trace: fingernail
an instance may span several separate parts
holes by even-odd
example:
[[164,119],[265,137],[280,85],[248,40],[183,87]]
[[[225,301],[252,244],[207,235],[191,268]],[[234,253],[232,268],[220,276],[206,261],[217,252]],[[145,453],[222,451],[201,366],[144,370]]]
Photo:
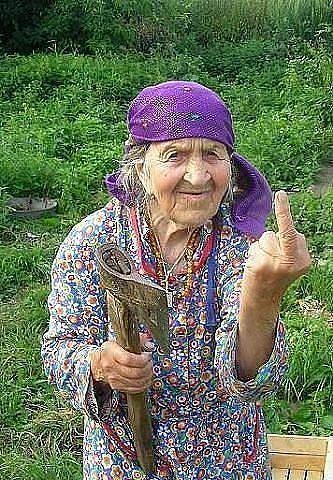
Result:
[[144,346],[147,351],[150,351],[154,349],[154,343],[152,342],[148,342],[150,341],[146,342]]

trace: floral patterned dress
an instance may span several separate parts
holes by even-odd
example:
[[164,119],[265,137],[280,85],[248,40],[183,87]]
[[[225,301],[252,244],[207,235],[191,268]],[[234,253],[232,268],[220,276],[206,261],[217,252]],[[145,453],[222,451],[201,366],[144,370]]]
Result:
[[[149,241],[148,226],[139,209],[124,206],[115,197],[105,207],[91,214],[74,227],[60,247],[52,267],[52,290],[49,297],[50,325],[43,338],[42,357],[49,381],[55,384],[75,408],[83,412],[85,426],[83,460],[83,477],[87,480],[122,480],[165,479],[170,480],[271,479],[268,457],[265,424],[260,401],[270,395],[281,383],[287,364],[287,349],[283,322],[278,319],[273,350],[268,361],[260,367],[255,378],[243,383],[237,377],[235,359],[238,329],[239,294],[243,270],[249,246],[255,240],[234,228],[231,220],[229,206],[222,204],[215,220],[201,227],[199,244],[195,253],[194,276],[190,295],[182,295],[187,273],[181,271],[169,280],[173,294],[173,305],[169,309],[170,355],[163,355],[156,343],[152,356],[154,376],[148,397],[153,426],[153,440],[156,468],[155,474],[145,475],[137,462],[132,433],[127,420],[126,396],[102,383],[94,382],[91,375],[89,354],[107,339],[113,339],[112,321],[107,318],[105,293],[101,287],[95,261],[96,248],[106,242],[115,242],[129,254],[140,272],[156,282],[155,270],[156,264]],[[142,324],[141,332],[147,332]]]

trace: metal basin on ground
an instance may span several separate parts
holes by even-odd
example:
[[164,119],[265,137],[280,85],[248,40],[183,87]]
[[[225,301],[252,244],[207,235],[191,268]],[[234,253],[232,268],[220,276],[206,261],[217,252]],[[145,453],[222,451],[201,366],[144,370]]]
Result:
[[7,206],[13,216],[24,218],[37,218],[42,215],[55,213],[57,206],[57,201],[54,199],[43,198],[45,199],[26,197],[19,197],[15,198],[12,198],[7,202]]

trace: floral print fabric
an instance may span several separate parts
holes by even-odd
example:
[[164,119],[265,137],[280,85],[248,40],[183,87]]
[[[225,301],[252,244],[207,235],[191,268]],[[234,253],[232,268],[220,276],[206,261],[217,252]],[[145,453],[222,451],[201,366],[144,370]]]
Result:
[[[156,282],[157,278],[153,274],[155,262],[148,240],[148,227],[143,216],[138,209],[129,209],[113,198],[104,208],[90,215],[74,227],[60,247],[52,267],[52,290],[49,296],[50,325],[43,338],[42,357],[49,381],[54,383],[75,408],[83,412],[85,422],[83,475],[86,480],[166,479],[170,480],[271,479],[268,457],[265,425],[260,400],[267,398],[280,385],[287,366],[287,349],[283,322],[278,318],[273,351],[269,360],[260,367],[255,378],[245,382],[238,380],[235,364],[235,356],[237,341],[237,320],[242,274],[250,243],[255,240],[233,228],[228,205],[222,205],[214,223],[209,222],[201,228],[199,245],[195,255],[195,269],[191,294],[187,297],[181,296],[186,278],[186,272],[180,272],[170,279],[170,287],[174,293],[172,306],[169,310],[170,355],[163,354],[153,340],[153,381],[147,395],[153,426],[153,440],[156,468],[155,474],[145,475],[137,462],[131,429],[127,421],[126,395],[92,379],[89,356],[104,341],[114,338],[112,319],[108,320],[105,293],[101,287],[95,261],[96,247],[107,242],[115,242],[129,254],[140,272]],[[213,297],[208,280],[209,259],[216,254]],[[213,299],[215,315],[213,319],[207,315],[207,298]],[[219,242],[215,253],[211,250],[212,234]],[[140,325],[141,331],[147,333],[146,326]]]

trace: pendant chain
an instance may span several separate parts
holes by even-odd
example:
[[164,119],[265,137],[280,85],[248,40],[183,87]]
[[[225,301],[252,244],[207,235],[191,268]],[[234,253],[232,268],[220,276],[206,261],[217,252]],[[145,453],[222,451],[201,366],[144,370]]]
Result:
[[[172,307],[174,295],[172,293],[169,289],[169,277],[184,256],[186,263],[186,277],[184,290],[178,295],[181,297],[187,297],[190,293],[192,285],[194,268],[194,254],[199,242],[199,230],[197,229],[190,233],[187,240],[185,248],[183,250],[168,270],[168,268],[164,259],[160,242],[158,237],[153,228],[151,219],[149,213],[146,214],[146,219],[149,229],[149,239],[152,249],[157,261],[156,268],[156,275],[164,287],[167,297],[167,301],[168,307]],[[149,211],[147,205],[147,210]]]

